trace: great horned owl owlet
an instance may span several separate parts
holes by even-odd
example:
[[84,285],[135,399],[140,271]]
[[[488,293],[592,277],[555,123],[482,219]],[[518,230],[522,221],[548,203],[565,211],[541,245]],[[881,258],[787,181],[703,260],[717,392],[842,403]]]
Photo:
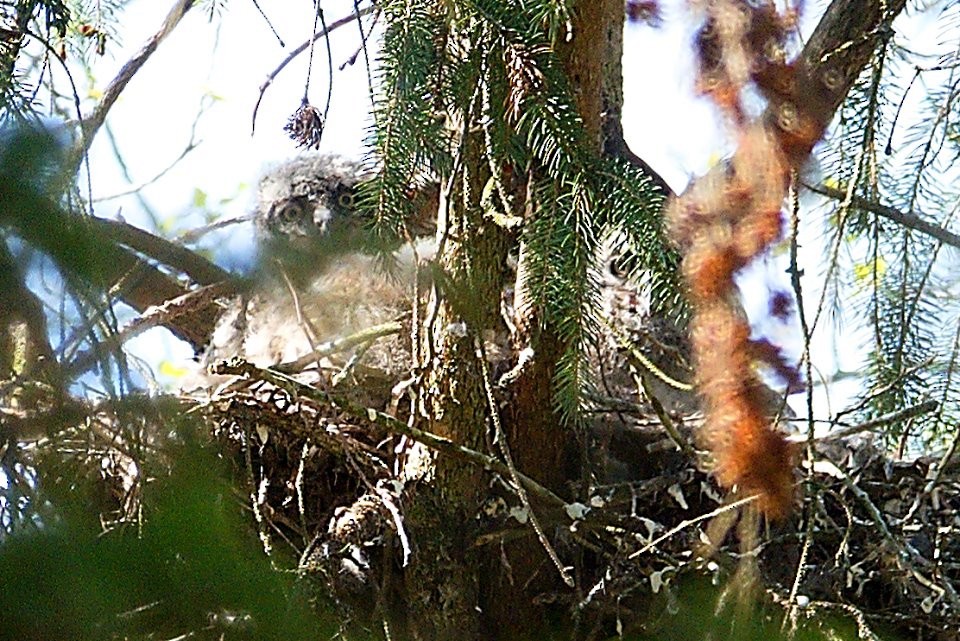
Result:
[[[235,355],[262,368],[298,361],[322,344],[391,321],[410,309],[414,267],[412,247],[398,248],[398,268],[386,275],[369,249],[368,219],[356,207],[356,187],[366,177],[358,163],[336,156],[314,155],[301,157],[273,169],[260,180],[255,218],[260,248],[260,268],[251,290],[231,303],[219,322],[204,360],[209,364]],[[381,342],[365,356],[365,364],[384,370],[395,370],[402,340],[398,336]],[[333,355],[332,364],[342,362],[347,355]]]
[[366,219],[356,208],[356,188],[364,177],[361,166],[357,163],[339,156],[317,155],[297,158],[275,168],[261,178],[258,190],[255,217],[260,243],[261,260],[269,270],[269,263],[279,260],[288,268],[305,267],[316,270],[317,265],[301,265],[302,258],[324,261],[330,257],[362,249]]

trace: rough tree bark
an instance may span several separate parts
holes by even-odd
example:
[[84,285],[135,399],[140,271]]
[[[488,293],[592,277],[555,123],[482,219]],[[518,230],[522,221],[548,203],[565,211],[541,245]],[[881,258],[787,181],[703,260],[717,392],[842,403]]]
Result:
[[[484,217],[478,200],[487,176],[481,157],[482,141],[470,128],[472,105],[466,105],[462,113],[449,114],[454,134],[461,142],[452,176],[442,176],[438,221],[438,274],[444,274],[435,284],[421,323],[420,387],[417,393],[419,418],[427,430],[478,451],[487,451],[488,409],[475,342],[485,331],[503,331],[499,309],[504,282],[502,275],[507,246],[503,230]],[[404,515],[416,552],[405,577],[410,637],[426,639],[480,639],[486,636],[480,604],[483,577],[478,574],[479,555],[472,543],[478,533],[476,516],[487,491],[486,474],[476,466],[443,456],[434,458],[432,470],[416,486]]]

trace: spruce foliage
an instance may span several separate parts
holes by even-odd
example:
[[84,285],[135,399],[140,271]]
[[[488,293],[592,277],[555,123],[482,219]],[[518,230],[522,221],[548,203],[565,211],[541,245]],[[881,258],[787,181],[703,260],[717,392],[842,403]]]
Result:
[[[660,308],[677,301],[676,257],[663,240],[659,215],[665,198],[644,174],[625,163],[600,156],[586,138],[583,124],[572,100],[555,48],[569,30],[570,2],[537,0],[518,3],[499,0],[473,0],[454,4],[410,0],[381,3],[386,25],[382,45],[376,104],[376,121],[370,140],[381,171],[369,197],[382,237],[399,236],[410,206],[408,195],[422,172],[432,173],[444,184],[457,178],[462,142],[451,129],[483,131],[484,143],[482,164],[489,167],[490,179],[482,202],[487,215],[498,220],[524,221],[521,237],[529,263],[525,285],[541,326],[555,332],[565,348],[557,370],[555,399],[564,417],[575,420],[592,378],[584,356],[599,332],[597,255],[605,237],[634,254],[637,270],[648,274]],[[524,204],[512,187],[526,176],[531,178]],[[479,195],[464,195],[467,207],[476,206]]]

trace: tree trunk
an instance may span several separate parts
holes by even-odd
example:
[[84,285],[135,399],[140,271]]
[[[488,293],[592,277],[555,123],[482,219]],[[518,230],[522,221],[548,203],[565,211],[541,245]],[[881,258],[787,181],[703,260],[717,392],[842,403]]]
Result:
[[[488,477],[476,468],[440,457],[433,481],[422,483],[407,514],[420,562],[407,576],[411,617],[421,638],[507,638],[535,635],[543,622],[544,608],[535,604],[536,595],[567,591],[537,538],[529,528],[522,537],[485,545],[473,554],[479,505],[487,493]],[[455,177],[441,207],[440,236],[444,239],[439,262],[451,278],[446,295],[432,301],[423,329],[427,351],[420,395],[421,409],[431,430],[469,447],[489,450],[489,412],[473,340],[479,331],[497,329],[502,270],[506,244],[505,232],[484,219],[478,200],[487,176],[479,134],[471,132],[460,152],[464,175]],[[539,309],[527,303],[522,285],[527,255],[521,245],[517,277],[514,352],[532,354],[511,385],[502,418],[515,467],[563,497],[571,498],[568,482],[578,477],[575,435],[561,423],[555,411],[553,391],[557,361],[567,348],[553,327],[543,324]],[[625,157],[644,168],[667,196],[670,188],[625,146],[621,130],[623,7],[622,0],[578,2],[571,24],[571,38],[556,48],[593,152]],[[843,58],[842,86],[824,110],[827,120],[862,66],[865,46],[847,47],[852,52]],[[805,51],[804,59],[812,68],[808,52],[836,40],[836,33],[846,34],[851,23],[840,19],[839,26],[818,30]],[[469,309],[452,302],[449,294],[469,286],[477,292]],[[835,8],[861,4],[866,0],[836,0],[823,23],[829,23]],[[876,11],[870,13],[870,24],[880,21]],[[894,12],[902,7],[903,0],[895,0]],[[576,559],[561,558],[561,563],[572,564]],[[463,333],[463,320],[472,331]]]
[[[562,423],[555,409],[553,394],[557,362],[568,346],[563,344],[554,328],[541,322],[536,308],[520,299],[516,302],[517,350],[532,349],[533,357],[515,382],[508,424],[509,443],[518,469],[531,476],[562,497],[571,498],[569,481],[579,479],[583,471],[578,451],[582,452],[586,439]],[[571,93],[584,124],[586,136],[596,154],[603,152],[607,130],[621,132],[622,83],[621,66],[624,10],[622,0],[599,0],[578,3],[572,22],[572,38],[557,49],[566,73]],[[543,620],[543,608],[534,605],[534,598],[541,593],[567,590],[538,539],[531,532],[529,536],[502,545],[501,555],[490,555],[490,588],[485,602],[490,616],[507,638],[521,631],[510,624],[523,622],[529,625]],[[521,246],[516,290],[522,298],[526,253]],[[560,559],[564,564],[573,565],[574,559]]]
[[[489,411],[475,339],[491,331],[505,333],[499,307],[504,284],[502,264],[506,261],[507,240],[503,230],[485,218],[478,200],[488,174],[481,159],[482,141],[475,133],[461,134],[469,125],[471,114],[451,114],[461,121],[452,125],[462,139],[461,158],[453,177],[443,177],[438,220],[438,267],[433,290],[420,326],[422,381],[418,393],[420,418],[429,431],[477,451],[489,450],[488,425]],[[410,637],[434,640],[489,638],[479,601],[483,578],[478,571],[482,551],[474,546],[480,504],[488,494],[488,476],[476,465],[441,456],[433,459],[431,472],[419,482],[405,516],[415,548],[413,564],[406,577]]]

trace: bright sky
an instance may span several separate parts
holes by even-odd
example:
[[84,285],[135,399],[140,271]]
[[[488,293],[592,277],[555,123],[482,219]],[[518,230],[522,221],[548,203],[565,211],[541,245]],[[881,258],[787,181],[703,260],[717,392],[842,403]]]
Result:
[[[301,44],[311,32],[310,1],[300,0],[287,11],[268,15],[288,47],[283,49],[251,2],[235,2],[212,24],[198,9],[191,12],[130,84],[108,118],[136,185],[145,182],[171,164],[184,151],[202,100],[214,101],[198,122],[198,137],[204,142],[161,180],[141,192],[157,211],[172,216],[184,213],[191,204],[195,187],[210,195],[210,203],[235,196],[240,185],[253,185],[264,166],[299,153],[282,129],[288,117],[299,105],[305,81],[307,56],[303,55],[286,68],[268,90],[259,111],[256,134],[251,137],[251,119],[260,84],[294,46]],[[691,173],[704,171],[711,154],[715,160],[721,143],[708,105],[690,98],[691,62],[683,50],[691,29],[683,24],[675,2],[665,3],[665,25],[658,30],[642,25],[628,25],[625,46],[625,130],[629,143],[677,188],[683,188]],[[330,117],[320,150],[352,156],[361,155],[369,105],[366,70],[360,56],[355,65],[338,70],[358,49],[358,29],[354,23],[333,33],[334,87]],[[125,61],[159,25],[169,7],[154,0],[132,1],[121,23],[124,40],[120,46],[111,41],[105,57],[94,59],[92,86],[80,90],[101,91]],[[103,197],[129,190],[115,166],[107,137],[101,134],[95,141],[92,158],[98,169],[94,176],[94,197]],[[321,41],[316,49],[310,94],[311,102],[322,107],[327,96],[327,52]],[[352,12],[351,0],[324,0],[328,23]],[[97,208],[100,215],[115,215],[118,209],[135,212],[135,199],[103,201]],[[241,200],[222,209],[233,215],[243,212],[250,201]]]

